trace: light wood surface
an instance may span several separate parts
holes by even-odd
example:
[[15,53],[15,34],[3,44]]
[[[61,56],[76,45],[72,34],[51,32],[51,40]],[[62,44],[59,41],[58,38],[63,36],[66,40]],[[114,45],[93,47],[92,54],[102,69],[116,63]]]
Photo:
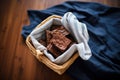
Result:
[[[65,73],[62,75],[61,76],[56,73],[47,67],[42,63],[37,60],[32,54],[30,54],[31,52],[26,45],[24,40],[22,39],[21,34],[22,26],[24,25],[28,25],[29,23],[29,19],[27,14],[27,10],[29,9],[40,10],[45,9],[54,5],[59,4],[67,0],[1,0],[0,3],[0,80],[72,80],[72,78]],[[120,6],[120,0],[78,0],[81,1],[98,2],[112,6],[114,6],[115,7]]]

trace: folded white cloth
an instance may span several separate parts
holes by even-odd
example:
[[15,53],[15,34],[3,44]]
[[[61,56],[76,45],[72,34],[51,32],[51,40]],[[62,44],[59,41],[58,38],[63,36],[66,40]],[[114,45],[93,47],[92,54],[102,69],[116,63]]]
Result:
[[[83,60],[88,60],[92,55],[91,51],[88,44],[89,36],[87,30],[87,28],[85,24],[78,21],[76,17],[77,16],[74,16],[71,12],[67,12],[62,18],[62,19],[55,18],[50,20],[44,24],[40,27],[33,30],[30,35],[31,40],[36,49],[41,51],[53,62],[57,64],[61,64],[65,62],[73,55],[75,51],[79,51],[78,52],[80,56]],[[45,30],[50,28],[52,24],[59,25],[63,25],[73,36],[76,40],[78,44],[74,44],[67,50],[62,54],[59,57],[55,58],[47,51],[47,48],[40,44],[38,41],[40,38],[44,37],[45,33]]]

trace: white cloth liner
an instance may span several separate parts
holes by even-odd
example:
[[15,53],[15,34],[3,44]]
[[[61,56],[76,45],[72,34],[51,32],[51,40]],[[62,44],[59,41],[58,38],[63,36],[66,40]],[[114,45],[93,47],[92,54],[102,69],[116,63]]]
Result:
[[[57,18],[51,19],[40,27],[33,30],[30,35],[31,40],[36,49],[36,50],[40,50],[41,51],[53,62],[57,64],[62,64],[68,60],[74,53],[74,52],[78,51],[80,57],[84,60],[88,60],[92,55],[91,51],[88,44],[89,36],[87,30],[87,28],[85,24],[78,21],[76,17],[77,16],[74,16],[71,12],[67,12],[62,18],[63,19],[59,19]],[[71,31],[71,33],[76,40],[78,44],[74,44],[67,50],[62,54],[59,57],[55,58],[47,51],[47,48],[40,44],[37,40],[38,40],[43,37],[44,37],[45,33],[45,30],[50,28],[53,25],[51,24],[59,25],[63,25],[70,33]]]

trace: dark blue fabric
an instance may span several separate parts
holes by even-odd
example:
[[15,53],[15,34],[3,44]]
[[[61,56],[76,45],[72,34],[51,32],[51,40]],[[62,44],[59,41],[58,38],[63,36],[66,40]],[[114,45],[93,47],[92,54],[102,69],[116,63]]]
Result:
[[77,59],[67,71],[68,74],[72,76],[75,80],[116,80],[120,80],[120,8],[111,7],[97,3],[83,2],[68,2],[70,1],[54,6],[45,10],[28,10],[28,14],[30,18],[30,25],[28,26],[24,26],[22,30],[22,35],[24,39],[26,38],[33,29],[38,24],[43,20],[49,16],[54,14],[62,16],[67,12],[73,12],[73,14],[77,17],[79,21],[84,22],[87,26],[89,35],[90,35],[89,45],[92,51],[92,56],[88,61],[84,61],[79,58]]

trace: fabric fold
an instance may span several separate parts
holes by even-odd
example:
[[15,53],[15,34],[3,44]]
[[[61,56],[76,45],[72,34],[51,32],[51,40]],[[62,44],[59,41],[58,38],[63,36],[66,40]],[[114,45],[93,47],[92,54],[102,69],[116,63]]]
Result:
[[67,12],[63,17],[61,21],[62,21],[62,23],[66,29],[70,32],[71,32],[72,35],[76,37],[75,38],[78,43],[77,45],[76,43],[76,47],[79,52],[78,52],[80,56],[83,60],[88,60],[91,56],[91,54],[92,56],[91,51],[88,44],[89,36],[87,30],[87,28],[85,24],[78,21],[76,17],[77,16],[74,16],[71,12]]

